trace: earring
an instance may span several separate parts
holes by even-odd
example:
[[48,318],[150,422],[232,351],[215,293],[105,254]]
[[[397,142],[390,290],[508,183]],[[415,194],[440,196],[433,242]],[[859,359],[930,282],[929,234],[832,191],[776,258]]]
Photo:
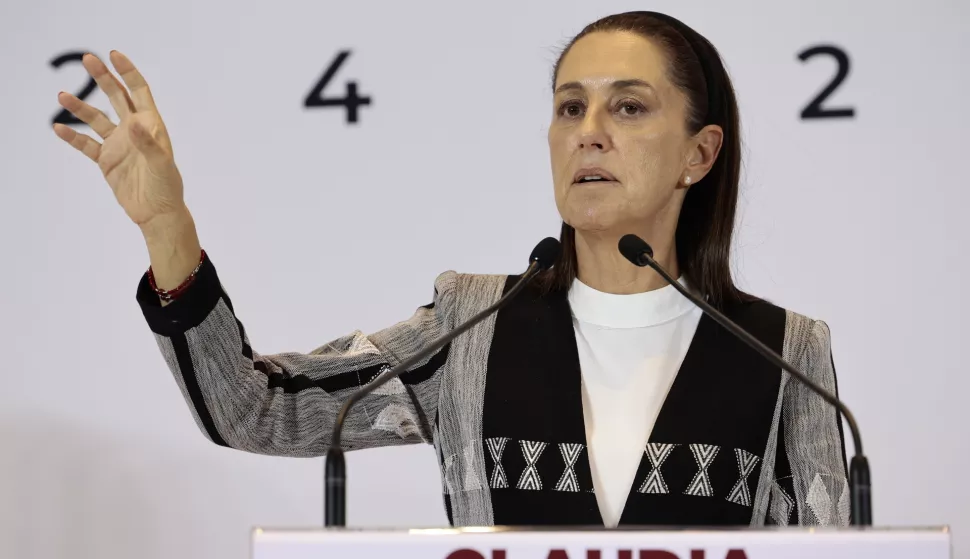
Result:
[[684,184],[687,186],[689,186],[691,184],[691,180],[690,176],[686,176],[684,180]]

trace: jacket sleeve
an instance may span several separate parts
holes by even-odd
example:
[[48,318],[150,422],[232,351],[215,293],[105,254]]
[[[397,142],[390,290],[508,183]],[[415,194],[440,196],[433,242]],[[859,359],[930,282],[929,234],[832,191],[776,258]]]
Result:
[[[357,330],[307,353],[288,352],[266,355],[255,352],[208,255],[192,285],[177,301],[162,307],[145,274],[139,284],[136,297],[161,352],[203,434],[215,444],[258,454],[303,457],[325,455],[339,409],[348,396],[450,329],[444,309],[449,308],[454,291],[456,273],[447,271],[436,278],[433,303],[419,308],[409,319],[367,336]],[[343,443],[345,450],[430,442],[431,425],[436,413],[440,376],[449,356],[447,346],[357,403],[344,424]]]
[[[847,526],[849,522],[849,492],[844,438],[841,415],[837,409],[794,378],[788,378],[782,404],[778,458],[776,462],[776,480],[771,493],[770,515],[776,524],[785,524],[823,526]],[[838,394],[829,328],[824,322],[795,315],[793,328],[802,330],[795,337],[802,340],[801,350],[793,364],[819,385],[833,394]]]

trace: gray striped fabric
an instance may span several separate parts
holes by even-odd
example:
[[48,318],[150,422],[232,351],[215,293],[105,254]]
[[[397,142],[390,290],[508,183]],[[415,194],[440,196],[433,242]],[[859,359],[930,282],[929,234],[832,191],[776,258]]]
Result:
[[[837,410],[804,385],[791,380],[785,386],[782,418],[785,434],[785,444],[792,472],[794,487],[794,497],[799,514],[798,525],[849,525],[849,491],[843,458],[842,440],[838,431]],[[798,351],[785,357],[824,389],[832,393],[836,391],[834,368],[832,362],[829,328],[825,323],[789,312],[786,339],[793,339],[792,347]]]
[[[419,308],[411,318],[368,336],[358,330],[305,354],[292,352],[264,355],[252,350],[252,359],[247,358],[237,319],[222,299],[200,325],[185,332],[193,371],[181,371],[171,338],[155,334],[160,349],[202,432],[208,436],[182,375],[193,373],[217,432],[230,447],[254,453],[298,457],[322,456],[326,453],[336,415],[346,397],[372,378],[358,378],[353,384],[331,392],[315,387],[287,391],[284,387],[269,388],[267,373],[287,380],[303,375],[312,382],[369,368],[392,367],[501,297],[507,276],[460,274],[448,271],[436,278],[434,306]],[[417,410],[403,383],[395,379],[361,401],[345,423],[344,438],[346,450],[433,442],[440,456],[443,491],[451,500],[454,526],[486,526],[494,523],[482,444],[482,420],[487,361],[495,323],[494,315],[455,340],[443,365],[425,379],[410,385],[421,409]],[[769,515],[782,516],[785,497],[797,504],[799,525],[848,525],[848,490],[835,409],[780,371],[784,376],[760,479],[754,495],[752,525],[761,525]],[[831,391],[835,389],[828,326],[788,310],[783,356]],[[778,428],[783,425],[785,450],[791,464],[795,495],[785,496],[773,476]],[[425,440],[419,427],[421,412],[430,424],[434,441]]]
[[[779,524],[848,526],[849,520],[847,473],[843,459],[842,438],[839,432],[835,409],[784,371],[780,371],[782,381],[757,490],[753,501],[752,526],[763,526],[769,515]],[[835,392],[835,373],[831,360],[830,333],[827,324],[790,311],[786,312],[786,327],[782,357],[830,392]],[[785,449],[791,468],[795,495],[788,495],[775,478],[775,463],[779,428],[783,424]],[[789,519],[787,503],[789,499],[797,509],[799,517]]]
[[[446,313],[455,311],[455,286],[459,275],[445,272],[435,282],[436,294],[433,308],[419,308],[410,319],[370,335],[356,331],[305,354],[292,352],[264,355],[253,350],[253,360],[245,357],[236,318],[222,299],[201,324],[185,333],[191,356],[193,371],[217,430],[229,446],[254,453],[300,457],[319,456],[326,453],[335,418],[345,398],[359,387],[353,386],[331,393],[315,388],[287,394],[283,387],[268,389],[267,374],[254,368],[254,362],[260,362],[271,373],[285,373],[291,378],[300,375],[316,380],[383,364],[394,366],[450,329],[451,323]],[[423,442],[418,427],[417,412],[402,383],[396,379],[361,401],[347,419],[344,429],[345,449],[355,449],[418,443]],[[412,387],[426,417],[433,418],[438,405],[442,367],[431,378]],[[157,341],[188,403],[193,405],[169,338],[156,334]],[[205,434],[205,429],[194,408],[194,417]],[[359,379],[360,385],[371,379]]]

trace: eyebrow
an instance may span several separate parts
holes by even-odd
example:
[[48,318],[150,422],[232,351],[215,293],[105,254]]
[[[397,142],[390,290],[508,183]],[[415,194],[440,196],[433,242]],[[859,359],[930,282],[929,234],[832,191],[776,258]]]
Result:
[[[647,82],[640,79],[622,79],[613,82],[610,87],[615,90],[637,87],[654,88]],[[577,81],[571,81],[563,84],[556,88],[555,93],[558,93],[569,90],[581,90],[585,88]]]

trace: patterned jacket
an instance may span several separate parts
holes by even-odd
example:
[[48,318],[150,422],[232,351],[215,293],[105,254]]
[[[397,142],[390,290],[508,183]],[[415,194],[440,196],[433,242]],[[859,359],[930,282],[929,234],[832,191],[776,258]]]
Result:
[[[541,294],[526,288],[504,309],[465,333],[425,361],[362,400],[348,418],[343,434],[347,450],[418,443],[433,444],[439,460],[446,511],[453,526],[530,525],[603,525],[593,489],[584,428],[579,360],[566,293]],[[850,511],[842,421],[834,408],[773,366],[706,316],[701,319],[686,356],[655,423],[620,520],[620,525],[847,525]],[[518,276],[443,273],[435,280],[433,301],[404,321],[369,335],[357,330],[307,353],[260,354],[254,350],[210,259],[206,258],[194,284],[179,300],[162,308],[144,275],[136,296],[160,349],[202,433],[216,444],[254,453],[304,457],[325,455],[337,411],[347,396],[501,297]],[[837,390],[827,325],[760,300],[726,307],[723,312],[831,392]]]

